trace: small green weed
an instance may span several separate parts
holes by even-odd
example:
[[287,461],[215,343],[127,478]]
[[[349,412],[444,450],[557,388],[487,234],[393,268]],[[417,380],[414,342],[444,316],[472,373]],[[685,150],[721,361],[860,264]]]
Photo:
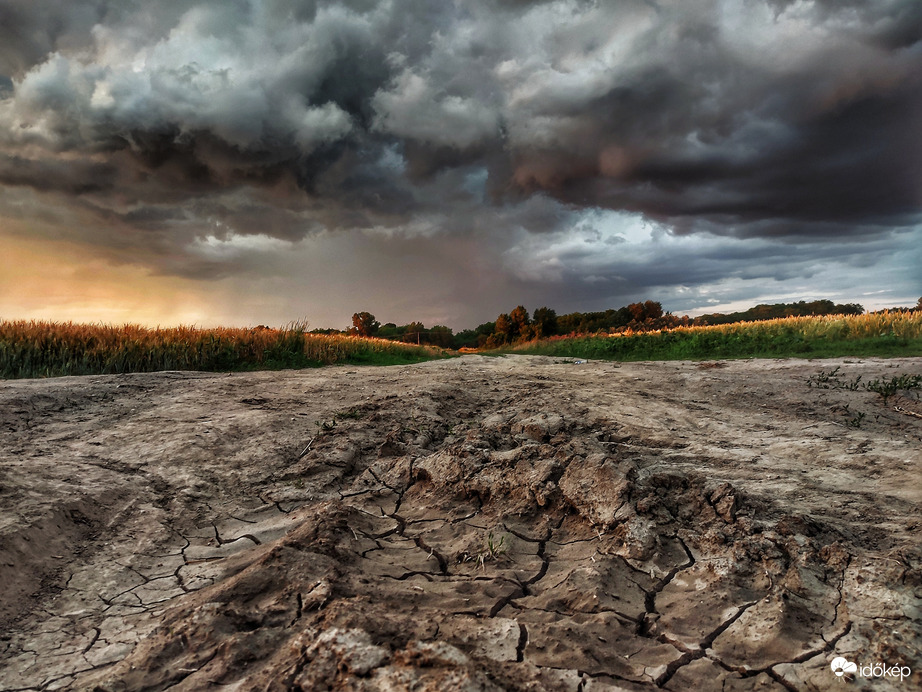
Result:
[[876,379],[862,383],[862,376],[858,375],[854,380],[849,381],[841,380],[836,376],[840,368],[838,366],[829,371],[821,371],[816,375],[809,377],[807,381],[808,386],[823,389],[844,389],[852,391],[856,391],[863,387],[865,390],[875,392],[883,398],[885,405],[889,398],[901,391],[908,391],[922,387],[922,374],[905,374],[889,378]]
[[822,389],[844,389],[852,391],[858,391],[862,377],[860,374],[853,381],[845,381],[841,380],[836,376],[840,369],[840,365],[827,372],[821,370],[817,375],[809,377],[807,381],[808,387],[814,387]]
[[818,374],[808,377],[807,382],[808,387],[815,387],[825,389],[833,388],[830,382],[839,381],[834,378],[840,369],[840,367],[838,366],[828,372],[821,370]]
[[848,427],[857,429],[861,427],[861,423],[864,419],[866,414],[863,412],[857,412],[855,416],[845,421],[845,425]]
[[486,561],[496,561],[503,557],[507,551],[508,545],[505,535],[501,535],[498,539],[491,530],[485,539],[484,549],[480,551],[477,555],[472,555],[466,552],[461,553],[458,559],[459,563],[476,560],[484,571]]
[[890,397],[901,391],[908,391],[922,387],[922,374],[918,374],[912,375],[904,374],[902,375],[893,377],[889,380],[883,379],[875,379],[865,384],[865,389],[878,393],[883,399],[885,404]]
[[500,536],[498,540],[494,537],[493,532],[490,532],[486,540],[486,553],[490,559],[494,560],[506,553],[507,549],[505,535]]

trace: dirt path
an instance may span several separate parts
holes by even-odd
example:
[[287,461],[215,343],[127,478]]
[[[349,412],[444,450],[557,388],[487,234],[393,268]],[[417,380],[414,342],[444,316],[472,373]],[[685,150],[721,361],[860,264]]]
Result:
[[922,360],[742,361],[723,363],[573,363],[572,359],[469,356],[417,366],[228,374],[166,373],[0,382],[0,690],[404,690],[844,690],[829,664],[838,655],[862,665],[909,666],[910,678],[855,676],[849,689],[900,690],[922,688],[922,518],[922,418],[918,392],[885,400],[870,391],[809,386],[808,379],[837,366],[842,383],[922,372]]

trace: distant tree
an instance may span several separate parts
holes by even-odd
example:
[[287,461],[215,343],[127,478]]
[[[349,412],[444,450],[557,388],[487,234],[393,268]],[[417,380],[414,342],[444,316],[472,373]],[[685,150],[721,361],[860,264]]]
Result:
[[547,307],[542,307],[535,310],[532,319],[535,330],[535,334],[539,338],[556,334],[558,327],[558,321],[556,311]]
[[569,313],[558,317],[557,323],[558,325],[558,333],[567,334],[578,332],[580,325],[580,313]]
[[476,331],[472,329],[465,329],[454,335],[453,344],[454,348],[462,348],[466,347],[469,348],[477,346],[477,339],[478,335]]
[[400,328],[402,335],[401,340],[410,343],[422,343],[426,342],[426,329],[423,323],[416,321],[414,321]]
[[663,316],[662,304],[656,301],[648,300],[644,302],[644,319],[657,319]]
[[644,318],[644,303],[630,303],[627,307],[634,321],[641,322]]
[[442,325],[435,325],[429,330],[428,339],[428,343],[445,348],[450,348],[453,344],[453,332],[449,327]]
[[475,329],[477,336],[475,345],[479,348],[484,347],[486,343],[496,330],[496,321],[491,322],[487,322],[480,325]]
[[915,310],[920,311],[922,311],[922,297],[920,297],[915,308]]
[[514,339],[524,335],[526,329],[531,323],[528,311],[521,305],[520,305],[513,309],[509,315],[514,327]]
[[500,332],[494,332],[493,334],[486,338],[480,346],[480,347],[489,349],[501,347],[506,343],[505,338]]
[[494,335],[498,338],[495,340],[502,344],[511,342],[515,336],[515,326],[509,314],[503,313],[498,316],[495,322],[495,330]]
[[400,335],[399,329],[395,323],[390,322],[382,325],[379,329],[376,335],[377,337],[387,339],[397,339]]
[[381,325],[371,313],[367,312],[354,313],[352,319],[354,332],[358,335],[364,337],[370,337],[375,335],[379,329]]
[[479,325],[474,329],[463,330],[457,333],[454,337],[454,344],[455,348],[470,347],[481,347],[489,337],[495,330],[495,322],[489,322]]
[[804,312],[800,313],[803,315],[822,315],[833,314],[836,310],[836,305],[831,300],[823,299],[807,303],[803,303],[804,308]]
[[495,321],[479,324],[475,329],[476,334],[481,335],[489,336],[493,334],[496,330],[496,325]]
[[755,321],[797,316],[828,315],[832,314],[859,315],[865,312],[864,306],[855,303],[847,304],[835,304],[831,301],[823,299],[811,302],[799,301],[792,303],[760,304],[745,311],[729,313],[716,313],[704,315],[694,318],[693,323],[697,325],[710,324],[720,324]]
[[520,343],[529,341],[533,340],[537,338],[534,324],[530,324],[520,329],[515,341]]
[[647,320],[659,319],[663,314],[662,306],[659,302],[648,300],[642,303],[633,303],[627,306],[627,310],[633,321],[641,323]]

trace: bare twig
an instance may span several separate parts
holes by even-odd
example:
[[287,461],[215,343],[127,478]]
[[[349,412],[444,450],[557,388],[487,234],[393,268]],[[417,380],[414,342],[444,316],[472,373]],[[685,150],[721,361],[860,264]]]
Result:
[[313,437],[312,437],[303,451],[299,454],[298,459],[302,458],[308,453],[315,438]]

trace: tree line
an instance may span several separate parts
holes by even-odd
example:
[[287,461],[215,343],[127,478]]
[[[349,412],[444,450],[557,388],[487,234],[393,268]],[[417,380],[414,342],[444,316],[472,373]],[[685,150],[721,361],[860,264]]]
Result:
[[810,302],[800,301],[793,303],[761,304],[741,312],[727,313],[717,313],[702,315],[694,319],[694,325],[711,325],[755,321],[798,316],[816,316],[836,314],[857,315],[863,314],[865,310],[863,306],[857,303],[841,304],[835,304],[829,300],[819,300]]
[[558,316],[554,309],[546,307],[537,308],[531,317],[525,307],[520,305],[508,313],[501,313],[495,321],[482,324],[474,329],[460,331],[455,338],[460,347],[495,348],[505,345],[558,335],[593,333],[633,327],[640,328],[663,328],[652,326],[665,316],[660,302],[648,300],[644,302],[598,312],[574,312]]
[[427,328],[423,323],[416,321],[400,326],[393,323],[381,324],[374,315],[366,311],[352,314],[352,327],[343,330],[329,329],[314,329],[311,333],[328,334],[344,334],[365,337],[381,338],[399,342],[434,345],[445,348],[456,348],[455,337],[451,328],[443,325],[435,325]]
[[[351,327],[345,330],[315,329],[313,333],[342,334],[382,338],[401,342],[433,345],[445,348],[492,348],[559,335],[610,333],[667,329],[683,326],[713,325],[737,322],[749,322],[796,316],[816,316],[836,314],[856,315],[865,313],[864,307],[857,303],[836,304],[829,300],[801,301],[790,303],[760,304],[742,312],[705,314],[694,318],[666,313],[658,301],[646,300],[614,309],[596,312],[575,312],[559,315],[550,307],[539,307],[531,314],[522,304],[490,321],[456,333],[446,325],[427,326],[417,321],[398,326],[395,322],[382,324],[368,311],[353,313]],[[907,311],[922,310],[922,297],[915,307],[892,308]]]
[[331,334],[348,334],[365,337],[374,337],[410,343],[426,344],[449,348],[496,348],[501,346],[560,334],[591,333],[622,328],[662,328],[673,324],[672,316],[664,314],[661,303],[649,300],[642,303],[634,303],[624,307],[600,312],[574,313],[559,315],[553,309],[546,307],[537,308],[532,315],[524,306],[519,305],[508,313],[502,313],[495,320],[455,333],[448,326],[438,325],[427,327],[418,320],[401,326],[391,322],[383,324],[371,313],[366,311],[353,313],[351,327],[344,330],[328,329],[315,329],[312,333]]

